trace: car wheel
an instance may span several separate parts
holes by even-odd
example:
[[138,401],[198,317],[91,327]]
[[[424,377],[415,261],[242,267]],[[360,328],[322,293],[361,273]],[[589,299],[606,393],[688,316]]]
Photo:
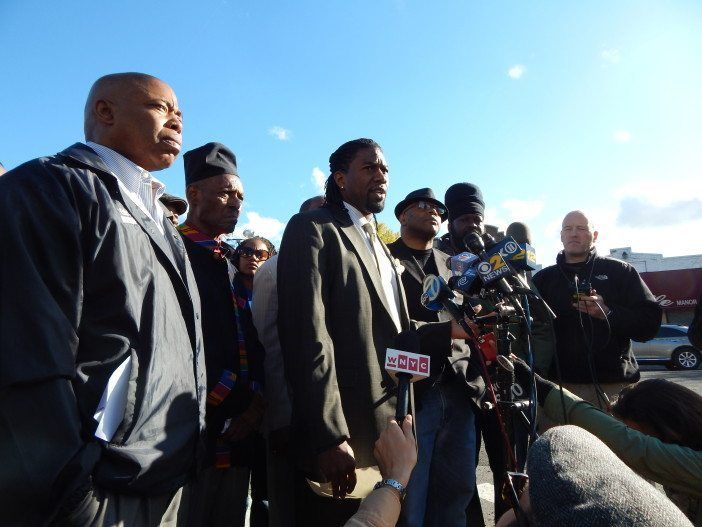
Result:
[[683,347],[675,350],[672,355],[671,359],[676,368],[680,369],[689,370],[697,369],[702,361],[702,357],[699,351],[691,347]]

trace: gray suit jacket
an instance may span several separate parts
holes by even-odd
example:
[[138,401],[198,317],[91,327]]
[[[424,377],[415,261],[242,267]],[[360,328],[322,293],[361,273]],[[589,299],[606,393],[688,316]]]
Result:
[[[395,383],[384,370],[385,350],[393,345],[397,330],[392,320],[385,296],[380,289],[380,276],[373,257],[345,209],[333,206],[295,215],[286,226],[278,261],[278,287],[279,309],[278,326],[288,379],[293,388],[293,426],[301,462],[345,440],[352,446],[358,467],[374,466],[373,445],[395,408]],[[401,329],[418,329],[422,348],[436,348],[450,340],[450,323],[422,324],[409,321],[402,283],[399,278]]]
[[259,339],[265,350],[264,370],[265,374],[265,382],[264,389],[266,404],[262,430],[266,434],[291,424],[291,403],[287,381],[285,375],[283,360],[277,325],[278,307],[277,284],[277,264],[278,256],[274,255],[260,267],[254,277],[253,288],[252,315]]

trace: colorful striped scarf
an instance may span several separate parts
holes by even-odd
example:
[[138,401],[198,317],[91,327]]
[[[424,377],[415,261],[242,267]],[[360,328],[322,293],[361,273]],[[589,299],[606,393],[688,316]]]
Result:
[[[243,312],[246,308],[248,301],[246,292],[238,285],[239,281],[229,279],[229,283],[235,317],[237,333],[237,350],[239,374],[223,369],[220,379],[213,389],[207,394],[207,404],[215,407],[219,405],[227,398],[238,381],[243,381],[250,391],[254,393],[260,393],[262,389],[261,384],[257,381],[249,380],[248,356],[246,348],[245,333],[243,327]],[[181,233],[199,246],[211,251],[216,259],[225,260],[233,252],[227,244],[203,234],[191,226],[183,223],[178,228]],[[230,467],[229,445],[221,436],[217,442],[216,463],[217,468],[226,468]],[[234,265],[231,261],[227,265]]]

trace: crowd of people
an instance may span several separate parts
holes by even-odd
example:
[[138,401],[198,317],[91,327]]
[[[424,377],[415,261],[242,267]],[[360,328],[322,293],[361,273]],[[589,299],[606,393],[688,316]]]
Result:
[[[85,141],[54,155],[29,161],[0,176],[0,219],[3,225],[0,288],[0,515],[2,525],[119,526],[243,526],[248,509],[252,526],[484,526],[475,475],[482,442],[493,474],[495,516],[501,526],[599,525],[702,526],[702,396],[672,381],[642,380],[630,342],[652,339],[661,324],[661,309],[633,266],[596,253],[597,232],[587,214],[574,210],[564,215],[557,263],[536,273],[517,272],[493,286],[486,280],[450,294],[455,309],[427,310],[427,284],[437,277],[451,285],[460,274],[450,263],[486,255],[468,241],[484,235],[485,198],[478,185],[461,181],[448,187],[442,203],[431,188],[414,189],[393,209],[400,226],[400,238],[386,245],[379,237],[375,215],[385,209],[389,171],[381,145],[370,139],[349,140],[331,153],[325,195],[310,197],[288,222],[278,251],[268,239],[255,236],[229,244],[246,195],[233,150],[214,141],[184,153],[185,199],[169,194],[152,173],[171,166],[181,151],[183,122],[175,93],[167,83],[142,73],[104,75],[93,84],[85,105]],[[397,415],[395,379],[384,369],[386,350],[397,345],[408,331],[417,336],[418,352],[430,358],[428,378],[413,384],[409,414]],[[529,243],[527,232],[515,229],[517,243]],[[654,489],[646,479],[663,485],[665,494]],[[436,238],[444,221],[449,233]]]

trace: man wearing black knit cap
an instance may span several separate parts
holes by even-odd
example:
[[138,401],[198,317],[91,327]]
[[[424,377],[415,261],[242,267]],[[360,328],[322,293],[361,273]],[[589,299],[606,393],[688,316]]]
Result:
[[[188,217],[179,229],[192,265],[202,301],[202,320],[208,393],[206,418],[207,446],[205,469],[198,479],[194,492],[189,525],[220,525],[224,520],[232,525],[243,525],[248,491],[249,470],[246,466],[253,456],[253,429],[260,423],[263,407],[261,391],[263,350],[243,345],[239,335],[247,327],[240,318],[251,315],[232,300],[237,296],[232,284],[235,272],[233,248],[223,241],[223,236],[233,231],[238,219],[244,195],[234,153],[221,143],[209,143],[184,154],[186,194],[189,205]],[[259,342],[254,338],[245,338],[244,343]],[[238,434],[234,442],[234,430]]]
[[[448,188],[444,199],[448,209],[448,234],[441,238],[440,243],[442,249],[451,254],[467,251],[464,241],[466,235],[472,231],[482,236],[485,230],[483,224],[485,204],[480,188],[470,183],[457,183]],[[497,518],[509,508],[509,504],[504,498],[501,491],[507,466],[507,457],[498,421],[494,410],[476,412],[477,444],[475,451],[479,451],[481,433],[485,443],[485,447],[493,474],[495,490],[495,517]],[[540,373],[545,373],[548,369],[556,346],[553,342],[550,321],[547,315],[540,307],[530,303],[533,318],[531,343],[535,368]],[[514,447],[519,468],[523,467],[523,463],[527,444],[527,431],[520,421],[515,421]],[[520,324],[509,324],[509,331],[515,338],[511,345],[512,352],[521,357],[526,358],[526,339]],[[472,520],[481,517],[479,500],[474,497],[469,514],[469,522],[473,524]],[[491,312],[494,306],[488,304],[485,299],[465,299],[472,304],[481,304],[484,312]],[[494,378],[494,365],[488,365],[489,374]],[[472,355],[472,362],[478,361],[476,357]]]
[[444,200],[448,211],[448,233],[440,239],[439,248],[449,254],[456,254],[466,250],[463,239],[467,233],[472,231],[480,234],[484,233],[483,222],[485,205],[481,191],[477,186],[470,183],[456,183],[447,189]]

